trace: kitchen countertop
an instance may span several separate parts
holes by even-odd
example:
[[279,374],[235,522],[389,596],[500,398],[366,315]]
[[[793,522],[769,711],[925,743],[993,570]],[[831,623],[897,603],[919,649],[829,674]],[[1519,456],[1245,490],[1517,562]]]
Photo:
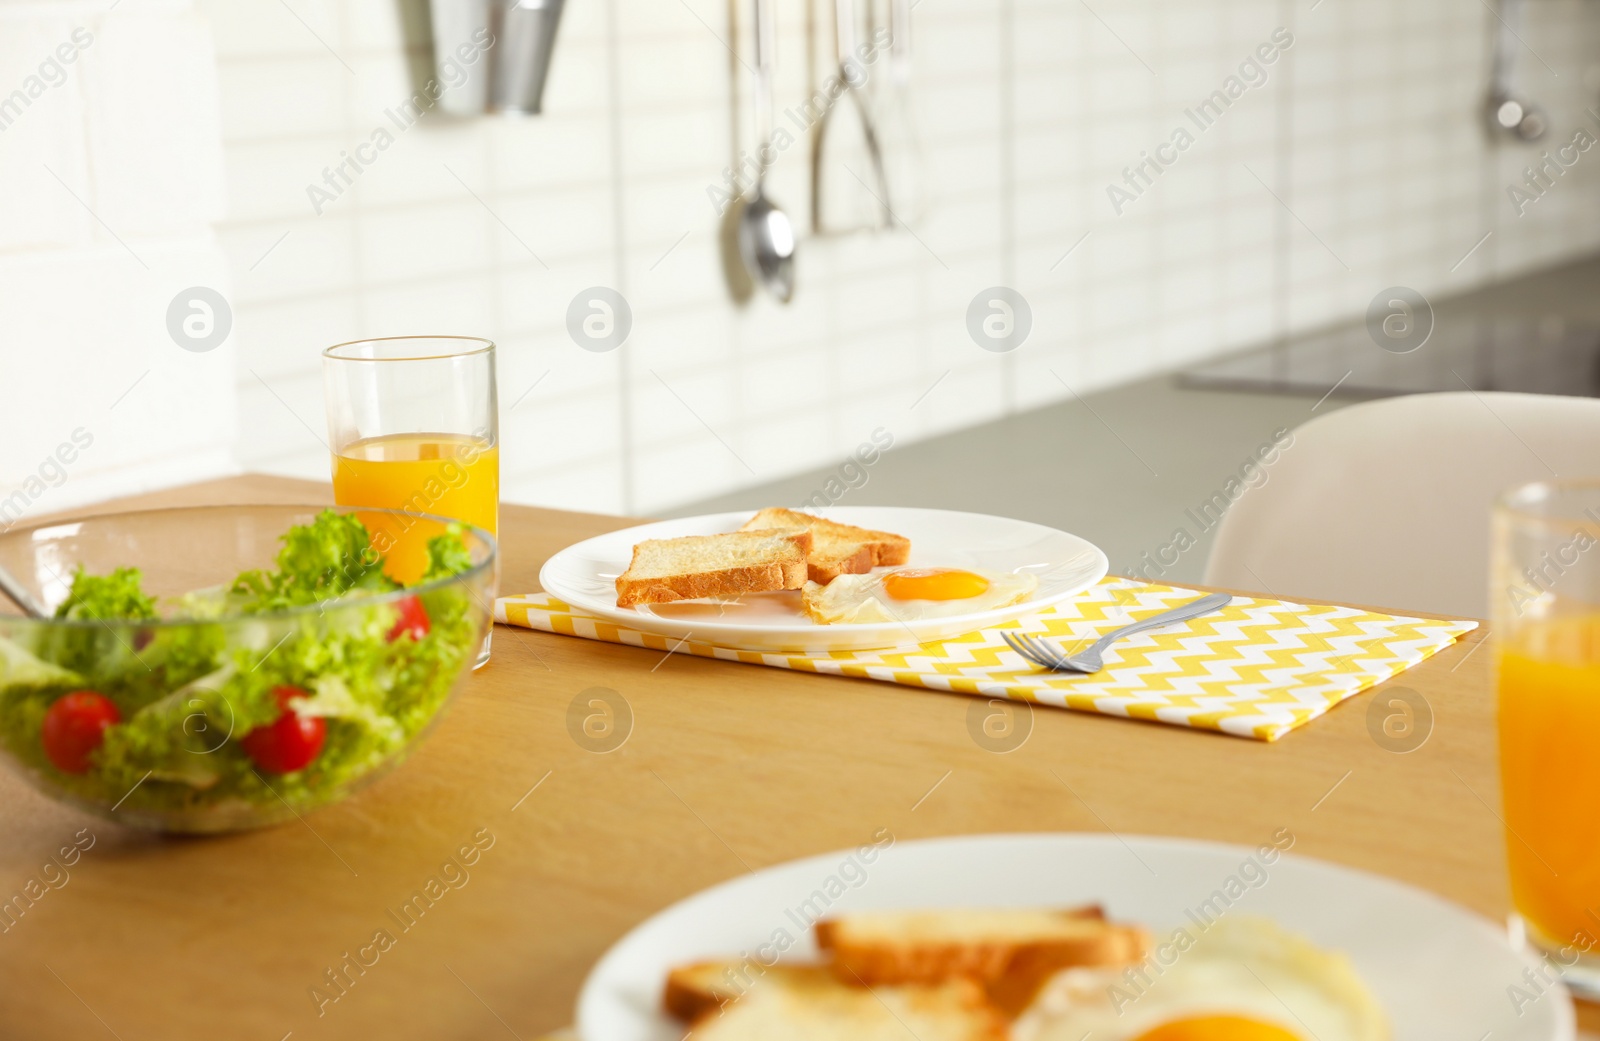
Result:
[[[1507,909],[1489,670],[1481,629],[1396,680],[1430,699],[1436,720],[1431,738],[1410,755],[1388,752],[1368,735],[1365,695],[1273,744],[1064,711],[1038,710],[1027,743],[1006,756],[983,750],[967,733],[967,697],[653,652],[499,627],[491,664],[468,679],[453,706],[404,767],[343,803],[274,829],[219,838],[173,839],[140,834],[51,802],[9,774],[0,778],[0,899],[7,899],[82,828],[95,838],[60,889],[51,889],[0,938],[0,1039],[330,1038],[531,1038],[570,1021],[577,988],[599,954],[636,923],[675,900],[751,869],[858,844],[884,827],[901,839],[980,832],[1075,831],[1181,835],[1254,845],[1287,827],[1297,852],[1401,878],[1497,919]],[[539,565],[558,548],[630,521],[508,505],[502,514],[504,592],[534,592]],[[326,485],[249,475],[141,497],[133,505],[328,501]],[[608,755],[587,751],[569,732],[569,706],[596,686],[620,692],[634,712],[630,739]],[[475,836],[486,848],[462,882],[404,931],[391,914]],[[318,1008],[310,989],[383,928],[397,939],[339,998]]]
[[[868,466],[831,464],[701,500],[671,505],[668,516],[690,516],[778,503],[831,502],[842,505],[895,505],[966,510],[981,502],[983,510],[1059,528],[1088,538],[1108,553],[1114,571],[1127,573],[1172,540],[1176,527],[1188,531],[1194,543],[1174,564],[1163,564],[1168,582],[1200,582],[1216,529],[1194,526],[1185,513],[1235,477],[1254,449],[1277,435],[1371,395],[1346,395],[1351,386],[1340,366],[1306,393],[1195,387],[1168,373],[1066,397],[1065,401],[1020,411],[1000,419],[913,441],[916,415],[937,406],[947,384],[925,400],[907,397],[905,413],[884,416],[884,429],[896,443]],[[1456,325],[1529,323],[1541,327],[1600,329],[1600,258],[1586,258],[1433,301],[1438,319]],[[1442,338],[1403,358],[1434,367],[1451,391],[1462,389],[1437,351]],[[1374,357],[1385,354],[1367,338],[1364,349]]]

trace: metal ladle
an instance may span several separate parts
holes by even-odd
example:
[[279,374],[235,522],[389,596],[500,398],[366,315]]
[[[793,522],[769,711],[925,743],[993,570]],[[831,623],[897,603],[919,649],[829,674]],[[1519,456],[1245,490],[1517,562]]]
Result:
[[794,264],[795,242],[794,228],[788,216],[766,196],[765,183],[774,128],[773,71],[774,26],[770,0],[754,0],[754,29],[757,61],[756,74],[756,100],[760,146],[757,154],[758,172],[753,196],[744,208],[738,231],[739,251],[751,276],[780,302],[787,303],[793,298],[795,278]]
[[1522,7],[1520,0],[1505,0],[1497,17],[1498,24],[1493,43],[1490,95],[1485,103],[1485,113],[1491,133],[1508,135],[1523,142],[1533,142],[1543,137],[1548,127],[1548,120],[1542,111],[1515,91],[1513,85],[1513,56],[1520,39],[1513,26],[1520,18]]

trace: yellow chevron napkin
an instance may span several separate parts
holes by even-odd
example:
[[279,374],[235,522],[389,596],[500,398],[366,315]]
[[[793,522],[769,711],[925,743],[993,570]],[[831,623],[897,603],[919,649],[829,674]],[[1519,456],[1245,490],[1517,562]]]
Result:
[[496,610],[497,621],[522,627],[699,656],[827,674],[875,679],[914,687],[1015,700],[1204,729],[1272,742],[1341,702],[1432,656],[1478,625],[1470,621],[1446,621],[1380,614],[1346,606],[1314,605],[1240,596],[1218,613],[1116,642],[1104,654],[1105,669],[1090,676],[1039,671],[1004,644],[1000,632],[1008,630],[1053,638],[1072,652],[1110,631],[1196,598],[1194,590],[1111,577],[1072,599],[1007,624],[905,650],[835,652],[807,655],[743,651],[652,635],[585,614],[545,594],[500,598]]

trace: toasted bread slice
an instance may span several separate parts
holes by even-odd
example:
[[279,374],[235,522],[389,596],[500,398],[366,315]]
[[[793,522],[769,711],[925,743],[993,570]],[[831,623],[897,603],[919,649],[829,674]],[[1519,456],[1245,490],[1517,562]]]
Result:
[[807,559],[810,580],[824,585],[840,575],[866,573],[874,567],[904,564],[909,559],[910,539],[900,535],[843,524],[801,512],[782,508],[767,508],[758,512],[740,529],[744,531],[801,527],[809,528],[815,538]]
[[757,962],[722,959],[694,963],[671,969],[663,993],[663,1005],[668,1013],[688,1023],[718,1011],[728,1002],[736,1000],[769,978],[776,980],[775,986],[797,985],[802,977],[828,974],[824,968],[817,966],[761,965]]
[[[843,983],[824,967],[749,967],[735,963],[704,963],[675,971],[668,981],[667,1008],[682,1018],[680,1009],[699,1008],[689,1035],[696,1041],[901,1041],[913,1036],[922,1041],[1006,1041],[1007,1022],[989,1003],[980,987],[971,981],[959,979],[940,984],[870,988]],[[730,984],[729,968],[736,974],[748,971],[749,986]]]
[[814,543],[811,533],[801,527],[644,541],[635,546],[629,569],[616,579],[618,607],[682,600],[801,588],[807,577],[806,555]]
[[1018,909],[862,912],[816,923],[817,944],[833,957],[836,974],[871,985],[937,982],[953,978],[969,978],[985,986],[993,1003],[1011,1015],[1025,1007],[1049,977],[1068,967],[1126,964],[1143,958],[1149,941],[1143,929],[1106,922],[1100,907],[1061,910]]

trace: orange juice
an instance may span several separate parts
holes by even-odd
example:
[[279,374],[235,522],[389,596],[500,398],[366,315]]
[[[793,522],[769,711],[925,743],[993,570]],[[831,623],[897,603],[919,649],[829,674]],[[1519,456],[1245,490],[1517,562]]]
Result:
[[[378,507],[436,514],[467,522],[497,534],[499,479],[498,448],[492,443],[472,436],[428,433],[384,436],[357,441],[343,447],[332,460],[335,501],[341,505]],[[388,559],[384,570],[393,580],[408,584],[421,578],[427,567],[426,541],[441,532],[438,525],[375,514],[361,517],[373,534],[373,546]]]
[[1499,655],[1498,697],[1501,774],[1512,897],[1516,910],[1548,945],[1565,946],[1600,934],[1600,828],[1593,822],[1600,799],[1600,616],[1528,622],[1506,641]]

